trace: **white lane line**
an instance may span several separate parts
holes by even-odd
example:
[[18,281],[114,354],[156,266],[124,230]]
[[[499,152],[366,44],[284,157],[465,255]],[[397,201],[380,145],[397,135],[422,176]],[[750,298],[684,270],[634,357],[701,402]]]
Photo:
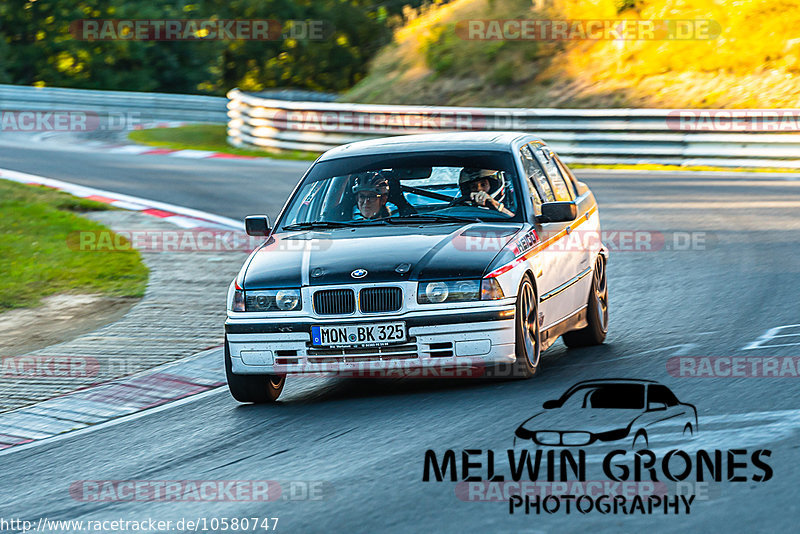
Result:
[[227,391],[227,388],[221,386],[213,389],[158,406],[128,415],[122,416],[105,422],[38,440],[30,443],[14,446],[0,451],[0,456],[11,454],[16,452],[54,443],[66,439],[83,435],[114,426],[132,421],[153,414],[201,400]]
[[[800,329],[800,324],[790,324],[776,327],[769,329],[757,339],[743,347],[741,350],[752,350],[762,348],[767,348],[787,346],[793,346],[800,345],[800,331],[789,333],[779,333],[789,329],[796,328]],[[766,345],[765,343],[776,338],[795,338],[799,341],[791,343],[772,344]]]

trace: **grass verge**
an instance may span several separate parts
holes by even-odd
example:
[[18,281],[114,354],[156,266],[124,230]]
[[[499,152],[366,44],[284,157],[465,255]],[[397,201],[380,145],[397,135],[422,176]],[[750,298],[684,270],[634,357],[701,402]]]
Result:
[[108,230],[105,226],[82,217],[77,213],[110,209],[108,205],[79,198],[41,186],[26,185],[0,180],[0,273],[0,311],[37,305],[41,297],[61,292],[96,292],[114,296],[139,297],[144,295],[148,277],[148,268],[142,263],[140,253],[134,249],[113,253],[81,253],[68,247],[68,238],[72,232]]
[[157,128],[133,131],[129,135],[129,139],[137,143],[153,146],[178,150],[187,149],[213,151],[235,155],[257,157],[269,157],[283,159],[311,161],[315,160],[319,154],[300,151],[273,151],[249,149],[242,149],[230,146],[227,142],[227,126],[223,124],[194,124],[172,128]]

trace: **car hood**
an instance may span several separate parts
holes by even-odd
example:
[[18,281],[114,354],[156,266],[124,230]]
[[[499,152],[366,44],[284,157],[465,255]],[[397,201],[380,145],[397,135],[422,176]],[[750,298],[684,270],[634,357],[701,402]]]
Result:
[[576,409],[556,409],[546,410],[537,414],[526,421],[518,428],[517,435],[521,437],[530,437],[528,436],[520,436],[520,432],[527,433],[538,431],[580,431],[598,433],[610,431],[629,427],[634,420],[641,414],[643,410],[627,409],[612,409],[578,408]]
[[[271,236],[267,243],[254,254],[243,279],[244,289],[261,289],[354,283],[393,282],[409,280],[480,278],[498,253],[519,229],[521,225],[475,223],[466,225],[451,224],[410,226],[374,226],[282,233]],[[356,269],[364,269],[368,274],[357,279],[350,275]]]

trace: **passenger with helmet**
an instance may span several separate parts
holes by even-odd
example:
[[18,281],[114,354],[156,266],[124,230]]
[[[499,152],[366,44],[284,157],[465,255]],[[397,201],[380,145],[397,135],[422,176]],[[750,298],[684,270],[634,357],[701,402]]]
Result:
[[356,176],[352,190],[355,196],[357,210],[359,215],[365,219],[378,219],[391,217],[392,213],[386,205],[389,197],[389,180],[379,171],[371,171],[360,174]]
[[503,205],[505,194],[505,186],[500,171],[474,168],[462,168],[459,177],[459,187],[461,191],[461,196],[455,203],[478,206],[494,210],[509,216],[515,215]]

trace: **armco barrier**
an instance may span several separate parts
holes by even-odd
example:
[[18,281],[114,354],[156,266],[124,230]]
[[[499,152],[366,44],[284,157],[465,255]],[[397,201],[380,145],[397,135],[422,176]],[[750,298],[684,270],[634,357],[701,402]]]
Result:
[[0,85],[0,111],[46,111],[63,110],[105,113],[136,113],[138,118],[145,120],[155,120],[195,122],[226,122],[226,98],[192,95],[74,89],[5,85]]
[[[659,163],[740,167],[800,168],[800,110],[789,110],[795,121],[792,133],[725,131],[726,123],[734,130],[738,114],[759,114],[757,110],[723,110],[732,114],[727,123],[717,114],[717,131],[688,131],[680,124],[679,110],[639,109],[540,109],[403,106],[285,101],[248,94],[235,89],[228,93],[228,139],[230,144],[240,147],[321,152],[348,142],[391,135],[462,130],[510,130],[534,132],[542,138],[568,162],[587,163]],[[772,123],[785,130],[787,124]]]

